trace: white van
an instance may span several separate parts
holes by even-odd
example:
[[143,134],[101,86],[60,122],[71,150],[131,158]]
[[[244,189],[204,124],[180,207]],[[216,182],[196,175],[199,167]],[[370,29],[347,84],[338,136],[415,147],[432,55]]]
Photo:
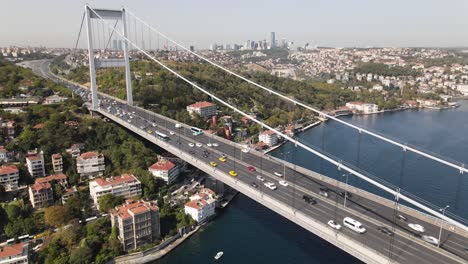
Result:
[[343,225],[354,231],[361,234],[365,232],[366,232],[366,230],[359,221],[353,219],[349,217],[345,217],[343,220]]

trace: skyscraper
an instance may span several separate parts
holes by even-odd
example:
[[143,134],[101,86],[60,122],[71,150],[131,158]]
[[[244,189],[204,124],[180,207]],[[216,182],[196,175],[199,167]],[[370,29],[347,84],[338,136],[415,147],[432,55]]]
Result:
[[270,48],[273,49],[276,47],[275,32],[271,32],[270,43]]

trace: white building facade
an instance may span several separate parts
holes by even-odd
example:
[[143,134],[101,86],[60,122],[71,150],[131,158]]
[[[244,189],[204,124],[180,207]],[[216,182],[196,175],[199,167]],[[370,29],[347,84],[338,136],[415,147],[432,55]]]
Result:
[[141,183],[134,175],[128,174],[122,174],[124,175],[104,179],[100,178],[89,182],[90,195],[94,202],[94,204],[98,209],[99,205],[98,202],[99,198],[107,194],[111,194],[114,196],[122,196],[128,198],[136,196],[140,196],[142,193],[142,188]]

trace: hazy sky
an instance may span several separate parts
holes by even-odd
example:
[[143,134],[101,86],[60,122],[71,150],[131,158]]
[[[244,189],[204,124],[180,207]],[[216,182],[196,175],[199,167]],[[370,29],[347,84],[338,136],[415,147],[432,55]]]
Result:
[[19,45],[66,47],[73,47],[78,32],[85,3],[88,2],[92,7],[111,8],[116,9],[124,6],[133,11],[140,17],[185,44],[191,44],[198,48],[208,48],[210,43],[237,43],[242,44],[248,39],[254,40],[269,39],[270,31],[275,31],[278,40],[283,38],[301,44],[344,47],[349,46],[468,46],[468,0],[318,0],[226,0],[135,0],[131,1],[99,0],[82,1],[78,0],[0,0],[2,9],[0,13],[0,46]]

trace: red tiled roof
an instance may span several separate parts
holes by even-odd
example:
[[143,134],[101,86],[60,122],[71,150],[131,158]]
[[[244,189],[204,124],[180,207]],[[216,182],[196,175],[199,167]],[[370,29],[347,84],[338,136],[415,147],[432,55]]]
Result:
[[151,171],[152,170],[159,170],[168,171],[175,167],[175,164],[168,160],[162,159],[150,166]]
[[84,159],[94,158],[95,157],[99,155],[97,152],[87,152],[80,155],[80,157]]
[[45,125],[42,123],[38,123],[40,124],[37,124],[31,128],[35,129],[42,129]]
[[202,102],[197,102],[193,104],[188,106],[188,107],[197,108],[203,108],[208,107],[216,105],[210,102],[204,101]]
[[184,205],[195,209],[197,209],[197,210],[202,208],[208,204],[206,201],[199,199],[201,200],[194,200],[187,203]]
[[41,160],[41,156],[37,154],[32,154],[34,155],[30,155],[26,158],[32,161]]
[[44,189],[48,189],[52,188],[50,183],[48,182],[36,182],[35,184],[31,186],[31,189],[34,191],[40,191]]
[[130,174],[122,174],[124,175],[114,177],[109,179],[107,179],[99,178],[95,180],[96,182],[99,186],[116,185],[121,183],[135,181],[137,180],[135,176]]
[[21,244],[10,245],[12,246],[7,246],[3,247],[0,251],[0,258],[6,258],[22,254],[23,250],[23,244],[19,243]]
[[38,183],[47,183],[54,180],[67,180],[67,176],[66,175],[62,173],[57,173],[59,174],[51,175],[46,177],[36,178],[35,182]]
[[5,166],[0,166],[0,174],[8,174],[18,172],[18,168],[14,165],[3,165]]
[[275,132],[271,130],[264,130],[266,131],[261,131],[260,134],[265,135],[270,135],[275,134]]
[[131,217],[131,216],[130,212],[134,214],[138,214],[146,212],[150,210],[159,210],[157,206],[151,202],[147,202],[140,200],[135,201],[130,199],[123,204],[123,205],[116,207],[113,212],[110,213],[114,216],[117,216],[123,219],[126,219]]

